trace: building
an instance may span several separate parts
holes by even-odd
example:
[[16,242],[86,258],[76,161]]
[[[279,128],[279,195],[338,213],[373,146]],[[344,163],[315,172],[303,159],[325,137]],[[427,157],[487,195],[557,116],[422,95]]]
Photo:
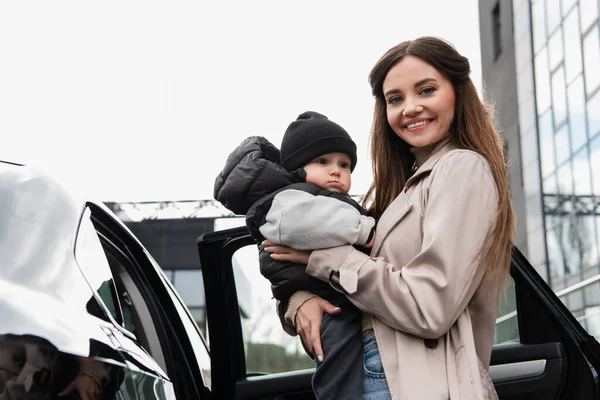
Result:
[[507,147],[507,156],[510,162],[510,188],[518,223],[516,244],[527,256],[536,269],[589,332],[600,338],[600,53],[599,0],[479,0],[481,50],[484,91],[495,107],[497,120]]

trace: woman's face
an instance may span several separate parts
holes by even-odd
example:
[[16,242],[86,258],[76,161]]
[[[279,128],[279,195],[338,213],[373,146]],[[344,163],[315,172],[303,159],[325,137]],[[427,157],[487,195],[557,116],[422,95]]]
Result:
[[454,116],[455,102],[455,94],[451,82],[433,67],[418,57],[406,56],[389,70],[383,83],[383,91],[386,104],[387,120],[393,131],[409,145],[415,147],[423,147],[436,143],[442,139],[448,132]]

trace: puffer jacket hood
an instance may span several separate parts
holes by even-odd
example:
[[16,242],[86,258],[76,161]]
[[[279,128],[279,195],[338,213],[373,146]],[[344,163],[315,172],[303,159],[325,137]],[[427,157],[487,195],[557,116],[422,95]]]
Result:
[[295,171],[289,172],[280,165],[280,151],[264,137],[252,136],[244,140],[228,157],[224,167],[215,180],[213,197],[231,211],[239,215],[245,215],[254,202],[265,196],[293,183],[304,182],[306,175],[302,167]]

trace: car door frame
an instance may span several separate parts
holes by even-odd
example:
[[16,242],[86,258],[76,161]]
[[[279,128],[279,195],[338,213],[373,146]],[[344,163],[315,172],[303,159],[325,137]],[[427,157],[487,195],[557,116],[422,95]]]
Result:
[[[199,237],[197,242],[204,280],[206,299],[208,329],[211,345],[211,357],[213,376],[213,391],[219,398],[240,399],[250,399],[256,396],[281,396],[281,388],[285,388],[286,392],[303,391],[310,387],[310,380],[314,370],[307,370],[261,376],[247,376],[241,320],[237,311],[239,306],[235,286],[232,257],[236,251],[244,246],[255,244],[245,227],[241,227],[220,231],[207,233]],[[517,308],[518,328],[527,327],[527,308],[522,300],[534,298],[548,311],[550,318],[559,321],[558,328],[559,332],[569,343],[564,350],[573,357],[583,355],[596,370],[600,372],[600,346],[593,336],[589,335],[543,280],[518,249],[514,248],[511,255],[511,274],[515,281]],[[522,332],[521,343],[510,348],[499,349],[492,356],[492,363],[511,362],[510,358],[519,353],[528,352],[533,356],[551,354],[562,357],[562,350],[560,345],[551,340],[546,343],[525,328]],[[583,364],[580,359],[575,365],[581,369]],[[596,386],[596,397],[599,392]]]
[[247,375],[243,336],[233,269],[232,258],[237,250],[248,245],[256,245],[244,226],[223,231],[207,233],[199,237],[197,241],[204,279],[207,313],[208,328],[211,350],[211,359],[213,375],[212,387],[213,393],[217,398],[238,399],[246,399],[275,397],[283,395],[281,388],[285,388],[285,394],[294,394],[303,398],[310,398],[312,393],[311,382],[314,369],[264,375],[253,374]]
[[97,231],[101,236],[102,240],[107,240],[131,262],[128,271],[148,308],[153,321],[145,321],[146,324],[152,323],[152,328],[157,332],[166,366],[165,371],[173,383],[178,398],[205,400],[211,399],[212,395],[205,382],[189,335],[198,334],[203,342],[204,341],[199,332],[189,332],[180,318],[172,317],[178,316],[179,312],[170,294],[166,278],[148,252],[139,241],[131,232],[105,205],[89,201],[87,205],[92,213],[92,220]]

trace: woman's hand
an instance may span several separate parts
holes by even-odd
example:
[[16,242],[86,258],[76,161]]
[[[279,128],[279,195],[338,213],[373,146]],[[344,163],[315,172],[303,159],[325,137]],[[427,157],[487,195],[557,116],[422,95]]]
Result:
[[301,264],[307,264],[312,251],[307,251],[297,250],[287,246],[276,244],[267,240],[262,243],[265,247],[265,251],[269,252],[272,258],[277,261],[288,262],[293,262]]
[[109,373],[108,366],[94,359],[77,356],[76,357],[79,362],[79,373],[75,378],[59,395],[59,397],[64,397],[76,391],[81,399],[82,400],[100,400],[102,396],[102,386],[101,381],[108,376]]
[[335,315],[340,313],[341,309],[332,305],[332,304],[318,296],[305,301],[298,309],[295,318],[295,322],[296,330],[305,346],[313,351],[319,361],[322,362],[324,357],[321,345],[320,335],[320,331],[323,315],[326,312],[331,315]]
[[99,400],[101,397],[102,391],[98,383],[89,375],[80,374],[57,396],[62,397],[66,396],[75,391],[79,394],[79,397],[83,400]]

